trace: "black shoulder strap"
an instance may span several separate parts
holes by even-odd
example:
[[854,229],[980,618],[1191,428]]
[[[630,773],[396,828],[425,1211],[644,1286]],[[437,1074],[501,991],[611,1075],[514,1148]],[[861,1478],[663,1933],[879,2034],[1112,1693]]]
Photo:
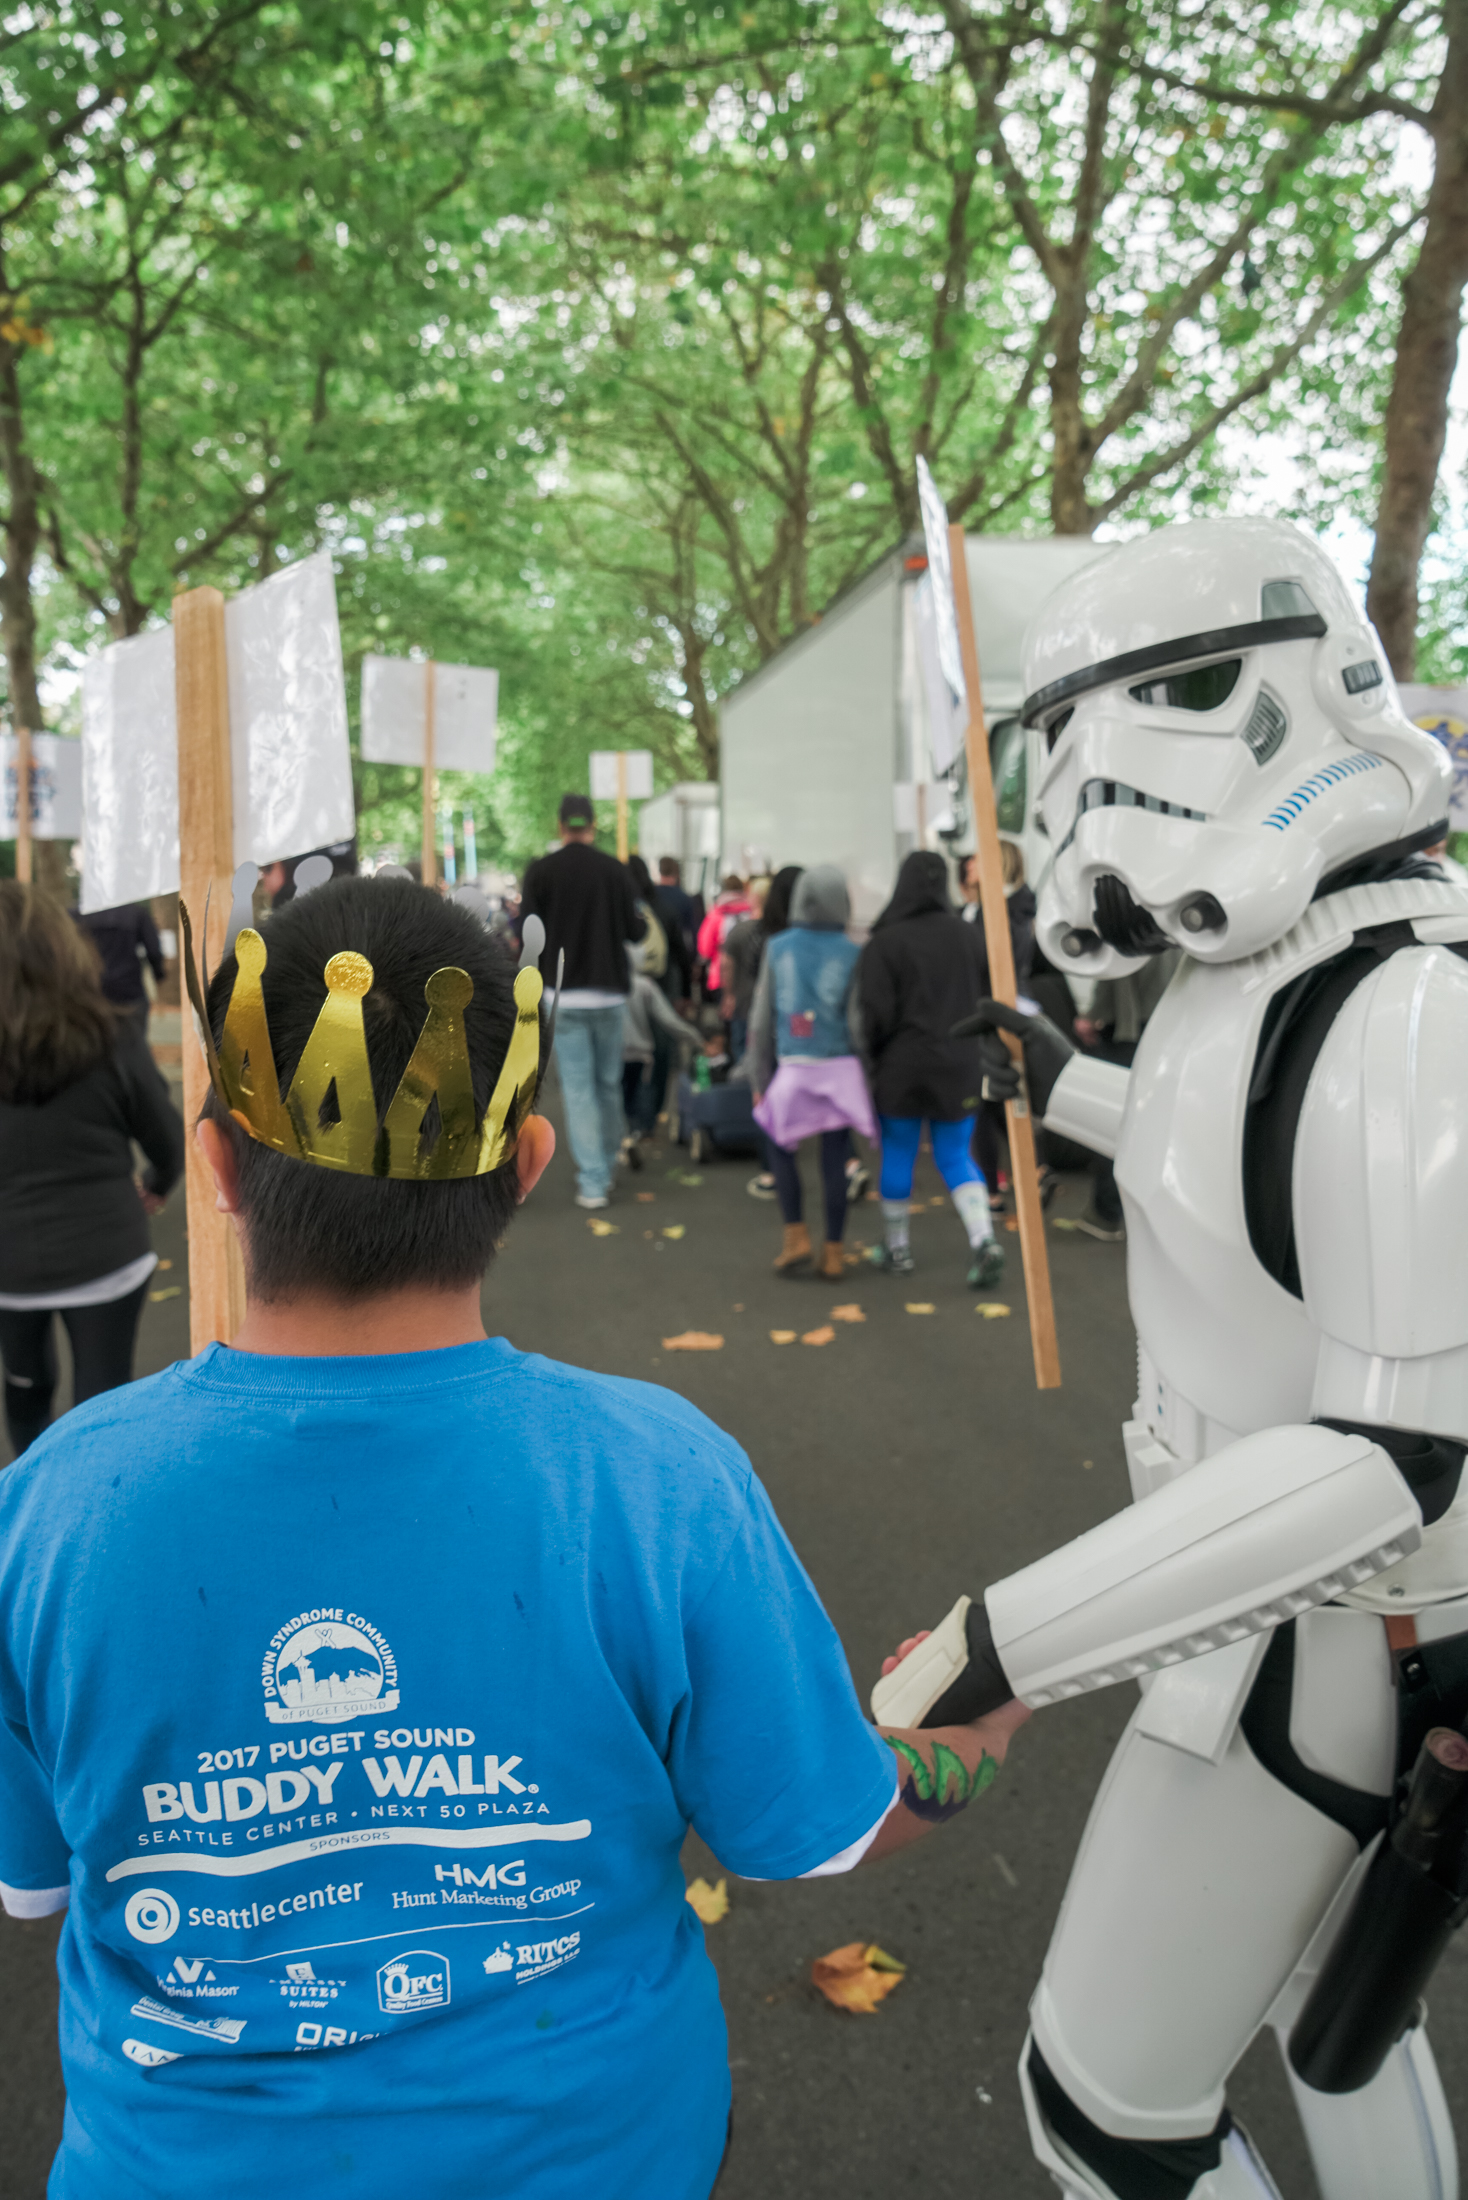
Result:
[[[1246,1105],[1242,1160],[1245,1213],[1251,1246],[1266,1271],[1292,1295],[1301,1297],[1292,1197],[1293,1163],[1299,1120],[1310,1077],[1334,1021],[1358,984],[1399,950],[1419,944],[1409,921],[1399,921],[1357,931],[1349,946],[1286,985],[1269,1005],[1259,1042]],[[1450,943],[1453,951],[1468,957],[1468,942]]]

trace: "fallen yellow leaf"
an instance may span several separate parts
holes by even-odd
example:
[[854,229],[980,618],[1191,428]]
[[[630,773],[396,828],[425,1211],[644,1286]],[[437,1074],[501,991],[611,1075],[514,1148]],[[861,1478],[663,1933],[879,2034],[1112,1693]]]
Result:
[[1077,1224],[1073,1219],[1060,1217],[1056,1217],[1051,1219],[1050,1228],[1057,1230],[1067,1232],[1076,1230]]
[[1013,1233],[1017,1233],[1019,1226],[1017,1217],[1013,1216],[1005,1217],[1004,1225],[1006,1232]]
[[588,1227],[593,1234],[600,1238],[604,1238],[615,1234],[619,1234],[617,1225],[600,1218],[593,1217],[588,1219]]
[[801,1337],[802,1344],[812,1346],[824,1346],[834,1340],[836,1333],[833,1327],[828,1324],[805,1333]]
[[975,1312],[984,1319],[992,1319],[1008,1317],[1012,1311],[1009,1305],[997,1302],[983,1302],[976,1305]]
[[865,1322],[866,1318],[859,1304],[853,1303],[834,1307],[831,1311],[831,1320],[854,1324]]
[[769,1331],[771,1341],[777,1345],[788,1345],[796,1340],[797,1332],[792,1329],[787,1330],[777,1329]]
[[936,1310],[935,1304],[931,1302],[906,1302],[905,1310],[912,1315],[932,1315]]
[[634,1196],[639,1203],[650,1203],[654,1202],[656,1198],[656,1194],[652,1192],[639,1192]]
[[169,1286],[149,1292],[150,1302],[156,1303],[169,1300],[182,1294],[182,1286]]
[[662,1229],[662,1236],[666,1239],[681,1240],[685,1233],[686,1226],[679,1224],[666,1226]]
[[694,1330],[689,1330],[679,1335],[662,1339],[663,1349],[667,1351],[711,1351],[722,1349],[725,1339],[720,1335]]
[[730,1906],[726,1880],[722,1878],[712,1887],[703,1877],[696,1877],[686,1888],[685,1899],[706,1926],[716,1924],[726,1916]]
[[172,1259],[160,1258],[157,1263],[157,1266],[160,1271],[169,1271],[173,1265]]
[[930,1207],[942,1207],[946,1205],[948,1201],[942,1195],[930,1197],[929,1203]]
[[843,1946],[812,1962],[811,1981],[833,2006],[856,2014],[874,2014],[880,2002],[902,1981],[903,1967],[873,1944],[853,1943]]

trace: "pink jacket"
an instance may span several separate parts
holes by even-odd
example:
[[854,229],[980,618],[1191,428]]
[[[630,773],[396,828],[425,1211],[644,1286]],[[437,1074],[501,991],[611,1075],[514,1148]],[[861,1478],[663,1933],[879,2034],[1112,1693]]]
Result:
[[743,895],[720,900],[714,904],[706,914],[698,931],[696,943],[698,955],[708,964],[708,982],[711,990],[717,992],[721,986],[720,951],[724,940],[735,923],[741,918],[754,913],[753,904]]

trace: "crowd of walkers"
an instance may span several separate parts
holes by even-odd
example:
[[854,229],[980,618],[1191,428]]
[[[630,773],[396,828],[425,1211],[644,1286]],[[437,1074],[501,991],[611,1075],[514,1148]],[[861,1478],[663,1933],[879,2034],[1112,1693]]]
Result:
[[[909,1221],[916,1162],[926,1138],[967,1240],[969,1287],[993,1289],[1005,1267],[993,1220],[1007,1200],[1003,1105],[984,1098],[979,1041],[953,1031],[990,992],[987,947],[971,857],[962,866],[955,903],[948,860],[925,850],[909,855],[864,944],[853,938],[848,884],[833,866],[787,867],[771,875],[724,878],[708,909],[683,889],[676,860],[662,858],[656,885],[640,855],[623,865],[596,848],[590,799],[569,794],[560,805],[560,847],[528,867],[519,915],[545,924],[544,975],[561,981],[557,1050],[579,1205],[595,1211],[613,1198],[619,1167],[641,1168],[641,1149],[664,1112],[681,1113],[672,1079],[681,1055],[705,1056],[704,1077],[744,1096],[720,1116],[743,1127],[763,1161],[750,1192],[779,1202],[784,1234],[773,1267],[783,1276],[839,1277],[849,1205],[870,1181],[865,1148],[879,1155],[883,1242],[871,1252],[878,1269],[900,1277],[914,1270]],[[1081,1042],[1115,1059],[1128,1059],[1150,1002],[1101,999],[1073,1021]],[[1023,989],[1035,955],[1035,901],[1017,844],[1002,843],[1014,967]],[[1090,1207],[1080,1226],[1096,1237],[1121,1237],[1120,1209],[1107,1163],[1096,1162]],[[823,1236],[813,1240],[797,1156],[807,1141],[818,1142]]]

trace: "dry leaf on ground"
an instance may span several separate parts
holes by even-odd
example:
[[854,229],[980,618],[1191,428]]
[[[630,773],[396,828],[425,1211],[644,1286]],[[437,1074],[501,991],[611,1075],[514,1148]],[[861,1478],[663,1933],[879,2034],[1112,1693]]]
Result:
[[796,1340],[797,1334],[795,1330],[774,1329],[769,1332],[771,1341],[777,1345],[788,1345]]
[[640,1203],[651,1203],[655,1201],[656,1197],[655,1193],[648,1191],[640,1191],[635,1194],[636,1200]]
[[695,1878],[686,1886],[685,1899],[706,1926],[715,1924],[725,1917],[730,1907],[726,1880],[722,1877],[714,1887],[700,1876]]
[[150,1302],[155,1303],[169,1300],[182,1294],[182,1286],[169,1286],[151,1291],[149,1295]]
[[854,1942],[812,1962],[811,1981],[833,2006],[858,2014],[875,2014],[880,2001],[899,1984],[906,1968],[875,1945]]
[[171,1269],[173,1265],[172,1260],[167,1258],[160,1258],[157,1263],[157,1266],[160,1271],[166,1271]]
[[905,1311],[912,1315],[930,1315],[936,1312],[936,1308],[934,1302],[906,1302]]
[[835,1340],[836,1330],[828,1324],[802,1334],[801,1339],[802,1344],[812,1346],[824,1346]]
[[694,1330],[690,1330],[675,1336],[662,1339],[663,1349],[667,1351],[712,1351],[724,1348],[724,1338],[720,1335]]
[[998,1302],[981,1302],[975,1306],[975,1311],[981,1318],[990,1319],[1008,1317],[1012,1311],[1009,1305]]
[[866,1317],[859,1304],[851,1303],[835,1307],[831,1311],[831,1320],[854,1324],[865,1322]]
[[680,1240],[685,1235],[686,1225],[676,1224],[662,1227],[662,1235],[665,1239]]
[[1005,1218],[1004,1226],[1006,1231],[1010,1233],[1016,1233],[1020,1227],[1016,1216],[1010,1216]]
[[930,1207],[943,1207],[948,1203],[944,1196],[932,1196],[929,1201]]
[[590,1217],[588,1221],[588,1227],[595,1236],[602,1238],[619,1233],[618,1226],[598,1217]]

